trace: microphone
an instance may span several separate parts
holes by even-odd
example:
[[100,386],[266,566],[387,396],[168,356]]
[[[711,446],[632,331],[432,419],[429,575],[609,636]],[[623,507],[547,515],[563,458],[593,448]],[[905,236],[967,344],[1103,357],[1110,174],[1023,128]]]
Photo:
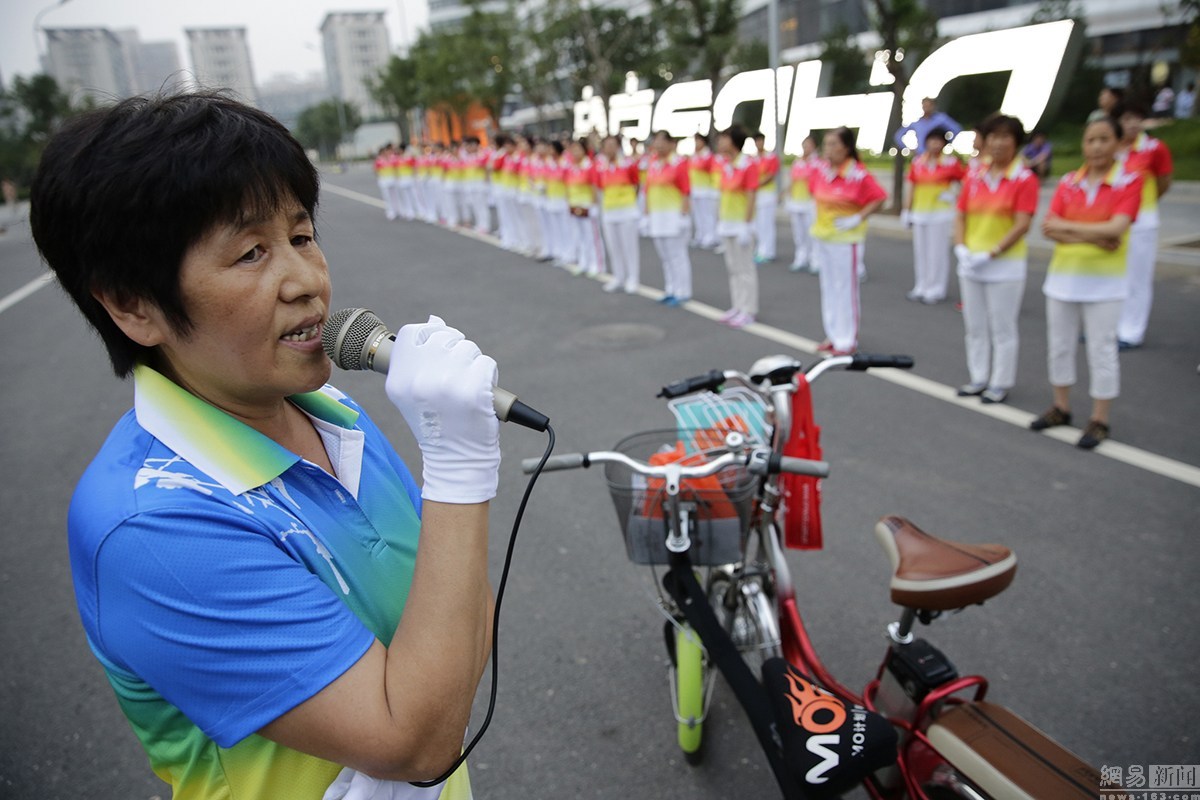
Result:
[[[395,336],[372,311],[362,308],[340,309],[331,315],[322,328],[322,348],[337,367],[347,370],[372,370],[387,375]],[[495,385],[492,390],[496,416],[502,421],[515,423],[543,433],[549,424],[549,418],[518,400],[513,394]]]

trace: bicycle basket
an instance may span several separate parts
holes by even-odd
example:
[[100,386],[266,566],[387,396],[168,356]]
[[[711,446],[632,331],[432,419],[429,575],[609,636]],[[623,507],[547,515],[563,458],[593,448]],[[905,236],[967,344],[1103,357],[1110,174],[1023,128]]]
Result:
[[[707,478],[683,480],[680,489],[680,509],[687,512],[692,522],[689,532],[691,543],[690,558],[694,565],[709,566],[729,563],[741,560],[758,480],[744,468],[737,465]],[[670,528],[664,479],[646,478],[621,463],[605,463],[605,474],[624,538],[629,559],[638,564],[668,564],[668,553],[665,544]],[[689,465],[703,464],[708,456],[723,453],[721,448],[696,449],[696,445],[713,437],[712,429],[651,431],[633,435],[619,442],[614,449],[641,462],[665,464],[682,459]]]
[[683,431],[712,429],[718,431],[737,431],[746,435],[751,444],[770,446],[770,427],[766,419],[767,406],[759,395],[743,387],[729,387],[719,394],[712,392],[702,392],[673,399],[668,402],[668,408],[672,413],[680,430],[679,438],[687,444],[689,454],[703,449],[692,450],[691,443],[692,437],[683,436]]

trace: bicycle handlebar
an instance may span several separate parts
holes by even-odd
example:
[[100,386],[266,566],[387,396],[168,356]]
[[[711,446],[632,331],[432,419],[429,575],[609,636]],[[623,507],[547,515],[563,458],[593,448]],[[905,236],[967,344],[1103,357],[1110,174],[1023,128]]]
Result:
[[[696,466],[682,466],[675,464],[654,466],[631,458],[623,453],[607,451],[562,454],[548,458],[543,471],[554,471],[589,467],[593,464],[614,462],[623,464],[635,472],[650,477],[667,477],[671,473],[677,474],[680,479],[706,477],[732,466],[746,466],[753,474],[776,474],[784,472],[823,478],[829,476],[830,466],[827,462],[779,455],[764,449],[759,449],[748,454],[728,452],[711,461]],[[527,474],[532,473],[540,462],[541,458],[528,458],[521,462],[522,471]]]
[[662,388],[657,397],[670,399],[704,390],[715,390],[725,382],[726,376],[722,370],[712,370],[707,373],[678,381]]
[[[762,380],[755,380],[743,372],[712,370],[707,373],[676,381],[662,388],[656,397],[671,399],[705,390],[715,391],[725,383],[732,382],[766,395],[770,390],[770,385],[764,385]],[[915,365],[912,356],[897,354],[875,354],[857,353],[851,356],[827,357],[817,361],[804,372],[810,383],[830,368],[843,367],[849,371],[865,371],[872,368],[887,368],[910,369]]]
[[905,355],[865,354],[859,353],[853,356],[851,363],[846,366],[846,370],[857,371],[864,371],[870,368],[890,368],[911,369],[914,364],[913,357]]

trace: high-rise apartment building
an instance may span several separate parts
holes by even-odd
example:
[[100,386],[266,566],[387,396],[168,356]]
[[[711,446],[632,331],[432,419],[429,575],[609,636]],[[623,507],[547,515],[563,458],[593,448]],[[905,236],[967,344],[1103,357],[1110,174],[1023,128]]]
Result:
[[[472,11],[471,6],[464,0],[428,0],[429,18],[429,26],[434,31],[451,29],[459,25]],[[479,10],[485,13],[504,13],[508,7],[506,0],[484,0],[479,6]],[[518,5],[542,5],[538,0],[526,1]]]
[[367,81],[373,81],[385,67],[391,55],[390,39],[383,11],[364,12],[339,12],[327,14],[321,26],[329,92],[332,96],[357,107],[365,121],[383,116],[383,110],[371,96]]
[[191,77],[183,70],[177,45],[174,41],[142,42],[136,29],[131,28],[112,31],[114,35],[121,41],[125,54],[132,92],[137,94],[164,91],[177,91],[191,85]]
[[210,29],[186,29],[192,63],[193,77],[197,85],[204,88],[225,88],[233,90],[241,99],[251,104],[257,104],[257,95],[246,37],[246,28],[214,28]]
[[87,97],[100,104],[106,104],[133,94],[134,90],[125,48],[120,38],[111,31],[101,28],[45,28],[44,32],[47,40],[47,71],[74,103]]

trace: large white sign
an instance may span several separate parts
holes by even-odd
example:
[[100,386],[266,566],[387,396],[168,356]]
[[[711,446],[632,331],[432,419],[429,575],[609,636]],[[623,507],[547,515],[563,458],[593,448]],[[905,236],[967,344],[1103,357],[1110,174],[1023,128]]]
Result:
[[[733,75],[714,98],[710,80],[682,82],[671,85],[656,100],[651,89],[638,90],[637,75],[627,74],[625,92],[612,96],[607,109],[589,86],[574,107],[574,135],[617,133],[643,141],[659,128],[684,139],[679,150],[691,152],[691,134],[722,130],[731,124],[736,108],[743,103],[761,102],[762,116],[758,126],[766,136],[765,148],[774,151],[777,125],[787,126],[782,149],[787,154],[800,155],[802,141],[814,130],[845,126],[858,129],[857,146],[877,154],[888,148],[887,128],[894,100],[891,90],[854,95],[817,97],[823,62],[815,60],[778,68],[749,71]],[[1070,20],[963,36],[930,53],[914,71],[901,101],[902,124],[909,124],[921,116],[921,99],[938,96],[947,83],[958,77],[995,72],[1011,73],[999,112],[1019,118],[1029,131],[1036,127],[1046,109],[1075,24]],[[878,54],[872,72],[871,85],[886,85],[893,81],[885,66],[886,54]],[[969,153],[973,136],[968,133],[954,140],[956,149]]]

